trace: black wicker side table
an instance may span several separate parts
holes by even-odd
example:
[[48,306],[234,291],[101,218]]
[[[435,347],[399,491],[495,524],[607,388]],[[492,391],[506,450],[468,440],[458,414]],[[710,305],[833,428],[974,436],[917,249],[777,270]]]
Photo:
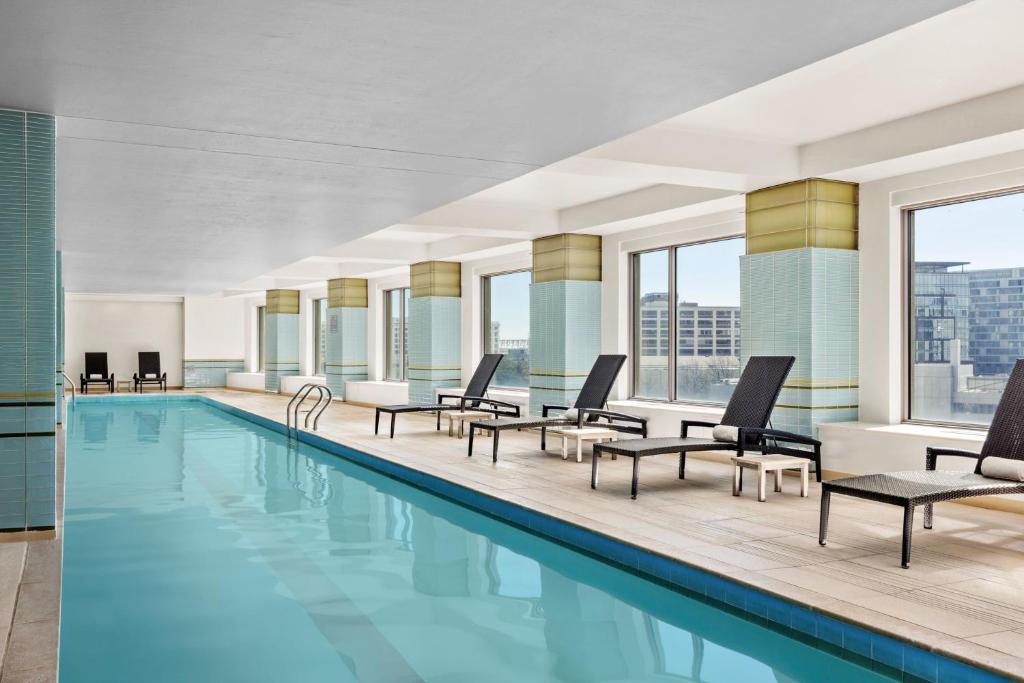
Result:
[[830,494],[835,493],[899,506],[904,509],[901,565],[904,569],[909,567],[914,509],[920,505],[925,505],[924,528],[932,528],[932,507],[934,503],[982,495],[1024,493],[1024,483],[990,478],[972,472],[931,470],[927,471],[907,471],[859,476],[823,482],[820,513],[819,545],[826,546],[830,500]]

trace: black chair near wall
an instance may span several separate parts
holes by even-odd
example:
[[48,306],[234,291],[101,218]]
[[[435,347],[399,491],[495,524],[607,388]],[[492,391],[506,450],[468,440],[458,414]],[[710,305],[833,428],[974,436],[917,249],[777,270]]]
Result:
[[166,372],[161,372],[160,357],[159,352],[138,352],[138,363],[139,369],[137,373],[133,375],[134,391],[141,393],[145,385],[150,384],[155,384],[166,393],[167,387],[167,377]]
[[115,381],[114,375],[108,372],[107,353],[103,352],[85,352],[85,372],[80,375],[80,388],[83,394],[88,393],[88,387],[91,385],[105,385],[110,393],[114,393]]

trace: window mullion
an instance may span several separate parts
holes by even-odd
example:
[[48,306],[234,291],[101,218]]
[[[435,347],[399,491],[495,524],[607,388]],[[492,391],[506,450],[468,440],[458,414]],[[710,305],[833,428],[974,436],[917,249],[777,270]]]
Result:
[[676,401],[677,397],[678,328],[678,306],[676,286],[677,282],[676,272],[678,248],[669,249],[668,270],[668,307],[669,311],[668,322],[669,341],[668,360],[667,397],[669,401]]

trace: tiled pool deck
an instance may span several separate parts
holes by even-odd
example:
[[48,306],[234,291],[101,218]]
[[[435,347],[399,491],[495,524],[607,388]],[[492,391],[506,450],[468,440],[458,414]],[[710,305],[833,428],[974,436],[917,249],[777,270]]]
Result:
[[[641,465],[641,490],[636,502],[628,497],[631,461],[603,462],[600,489],[589,489],[589,448],[582,463],[561,460],[554,439],[547,455],[541,453],[536,433],[503,434],[499,463],[491,463],[489,438],[479,438],[475,457],[466,458],[466,442],[435,432],[433,416],[399,416],[395,440],[373,435],[373,409],[335,403],[321,421],[318,436],[375,457],[478,492],[470,504],[485,500],[512,521],[537,522],[536,515],[515,519],[520,506],[568,524],[548,523],[538,530],[603,554],[623,552],[618,540],[638,549],[619,558],[626,564],[685,586],[929,681],[969,681],[974,672],[934,652],[1024,681],[1024,526],[1019,515],[956,504],[938,505],[934,531],[916,529],[912,568],[899,568],[901,509],[843,497],[833,500],[828,548],[817,546],[819,486],[812,484],[809,499],[800,499],[796,479],[787,478],[783,494],[769,493],[767,503],[756,503],[753,486],[740,498],[731,497],[731,469],[724,463],[690,457],[685,481],[678,481],[674,456],[647,457]],[[53,599],[18,606],[1,681],[52,680],[49,660],[36,654],[29,669],[15,659],[19,626],[40,652],[55,654],[57,573],[48,563],[38,562],[45,570],[26,571],[20,594],[31,596],[25,584],[48,582]],[[221,403],[283,424],[286,397],[220,390],[197,391]],[[858,624],[920,646],[905,648],[846,624]],[[9,570],[0,551],[0,608],[7,595]],[[48,553],[59,559],[59,542],[38,546],[39,559]],[[809,608],[792,610],[762,591]],[[682,562],[705,572],[675,571],[676,561]],[[704,571],[759,590],[739,588]]]

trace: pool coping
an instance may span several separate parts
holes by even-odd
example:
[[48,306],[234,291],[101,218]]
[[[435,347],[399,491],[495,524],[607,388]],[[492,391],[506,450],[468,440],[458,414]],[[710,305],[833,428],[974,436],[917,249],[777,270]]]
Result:
[[[961,658],[955,653],[882,632],[875,626],[860,625],[822,607],[802,604],[710,569],[685,562],[500,498],[306,431],[298,431],[297,440],[518,527],[596,557],[642,577],[699,596],[728,611],[739,613],[756,623],[781,630],[816,647],[874,670],[897,678],[938,683],[1024,681],[1019,674]],[[79,397],[88,402],[128,403],[138,401],[199,402],[286,436],[285,424],[201,394],[149,395],[131,397],[111,395]]]

